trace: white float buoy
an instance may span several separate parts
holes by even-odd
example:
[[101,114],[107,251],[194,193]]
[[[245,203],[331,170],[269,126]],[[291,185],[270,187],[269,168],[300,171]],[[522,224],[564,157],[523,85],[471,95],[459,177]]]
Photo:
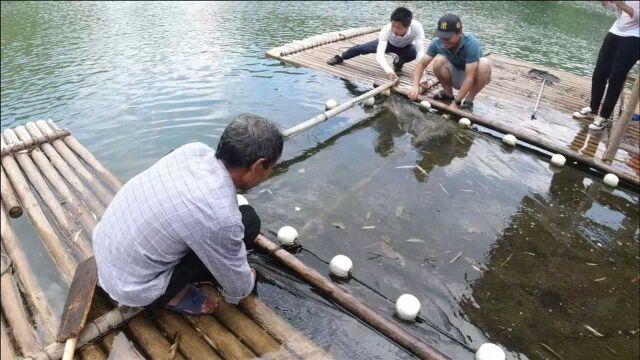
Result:
[[430,102],[426,100],[422,100],[419,105],[420,109],[425,110],[423,111],[428,111],[432,107]]
[[381,94],[382,95],[387,97],[391,95],[391,91],[390,89],[386,89],[382,91]]
[[483,343],[480,347],[475,354],[475,360],[505,360],[506,356],[505,352],[498,346],[492,343]]
[[348,257],[344,255],[336,255],[331,259],[330,264],[330,270],[333,275],[340,277],[347,277],[352,269],[353,265],[352,260]]
[[294,243],[298,236],[298,233],[296,229],[290,226],[284,226],[279,229],[277,236],[281,244],[286,245],[290,245]]
[[514,135],[510,134],[506,134],[502,139],[503,143],[510,146],[515,146],[517,142],[517,138]]
[[603,180],[606,185],[611,187],[615,187],[617,186],[619,182],[619,178],[615,174],[609,173],[605,175]]
[[338,106],[337,101],[333,99],[330,99],[325,102],[325,108],[326,110],[330,110]]
[[241,194],[237,194],[237,201],[239,206],[246,205],[250,204],[249,203],[247,199],[242,195]]
[[420,310],[421,305],[418,299],[414,296],[410,294],[403,294],[397,299],[395,308],[397,316],[401,319],[407,321],[414,321]]
[[566,163],[566,159],[563,155],[559,154],[554,154],[551,159],[551,164],[558,167],[563,167],[565,164]]
[[375,104],[375,98],[373,97],[371,97],[367,99],[363,102],[363,105],[368,106],[374,106]]
[[459,127],[464,128],[470,128],[471,126],[471,122],[468,118],[464,117],[460,119],[459,118],[459,123],[458,121]]

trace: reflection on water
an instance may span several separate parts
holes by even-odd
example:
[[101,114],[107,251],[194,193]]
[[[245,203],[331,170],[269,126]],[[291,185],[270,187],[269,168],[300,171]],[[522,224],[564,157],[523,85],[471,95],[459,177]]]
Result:
[[[623,189],[607,190],[599,181],[568,167],[555,173],[542,158],[505,148],[492,138],[463,130],[433,114],[426,115],[400,98],[379,98],[373,108],[356,107],[287,143],[281,163],[269,181],[246,194],[263,218],[264,232],[290,224],[300,230],[302,246],[326,261],[339,252],[353,258],[357,280],[341,284],[381,312],[391,314],[394,305],[389,301],[408,291],[421,299],[423,320],[403,327],[455,359],[472,359],[472,350],[487,340],[497,342],[518,358],[554,358],[541,343],[566,358],[638,357],[638,195]],[[214,146],[224,126],[238,112],[253,112],[272,119],[285,128],[316,115],[329,97],[342,102],[370,89],[371,84],[351,83],[311,70],[284,65],[263,57],[266,49],[321,32],[385,23],[396,2],[360,3],[167,3],[56,2],[26,3],[3,2],[1,16],[1,129],[43,117],[51,118],[72,129],[75,135],[123,180],[130,178],[182,143],[200,140]],[[460,13],[466,30],[477,33],[485,45],[495,52],[589,76],[602,38],[614,19],[594,2],[424,2],[410,4],[427,30],[444,11]],[[274,282],[260,285],[262,298],[337,358],[401,358],[410,356],[346,314],[274,264],[263,260],[262,266]],[[26,219],[20,219],[15,226],[56,309],[62,306],[65,289]],[[322,273],[328,273],[326,264],[305,251],[296,255]],[[583,326],[588,325],[604,335],[598,338]]]

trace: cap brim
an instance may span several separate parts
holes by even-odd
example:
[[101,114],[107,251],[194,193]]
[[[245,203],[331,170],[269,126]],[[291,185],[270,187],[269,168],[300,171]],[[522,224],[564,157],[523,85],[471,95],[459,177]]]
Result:
[[434,35],[435,37],[448,38],[452,37],[455,33],[455,31],[451,32],[447,32],[439,30],[434,31]]

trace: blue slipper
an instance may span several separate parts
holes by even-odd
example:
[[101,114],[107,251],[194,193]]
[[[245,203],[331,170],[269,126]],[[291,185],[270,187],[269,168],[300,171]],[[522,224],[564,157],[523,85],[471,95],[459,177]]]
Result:
[[202,292],[193,285],[188,285],[186,294],[182,298],[175,306],[167,304],[166,303],[165,307],[171,310],[182,313],[192,315],[203,315],[202,306],[206,301],[209,296]]

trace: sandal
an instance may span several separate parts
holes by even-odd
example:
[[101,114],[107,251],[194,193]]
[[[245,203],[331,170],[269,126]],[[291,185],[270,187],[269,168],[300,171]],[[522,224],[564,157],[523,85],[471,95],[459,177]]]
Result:
[[432,95],[432,99],[440,101],[451,101],[455,98],[454,97],[453,95],[449,95],[444,92],[444,90],[441,90],[436,93]]
[[181,299],[176,305],[172,305],[166,304],[165,306],[166,308],[183,314],[192,315],[202,315],[206,314],[202,312],[202,307],[204,303],[208,300],[209,296],[198,289],[192,285],[187,285],[187,291]]

